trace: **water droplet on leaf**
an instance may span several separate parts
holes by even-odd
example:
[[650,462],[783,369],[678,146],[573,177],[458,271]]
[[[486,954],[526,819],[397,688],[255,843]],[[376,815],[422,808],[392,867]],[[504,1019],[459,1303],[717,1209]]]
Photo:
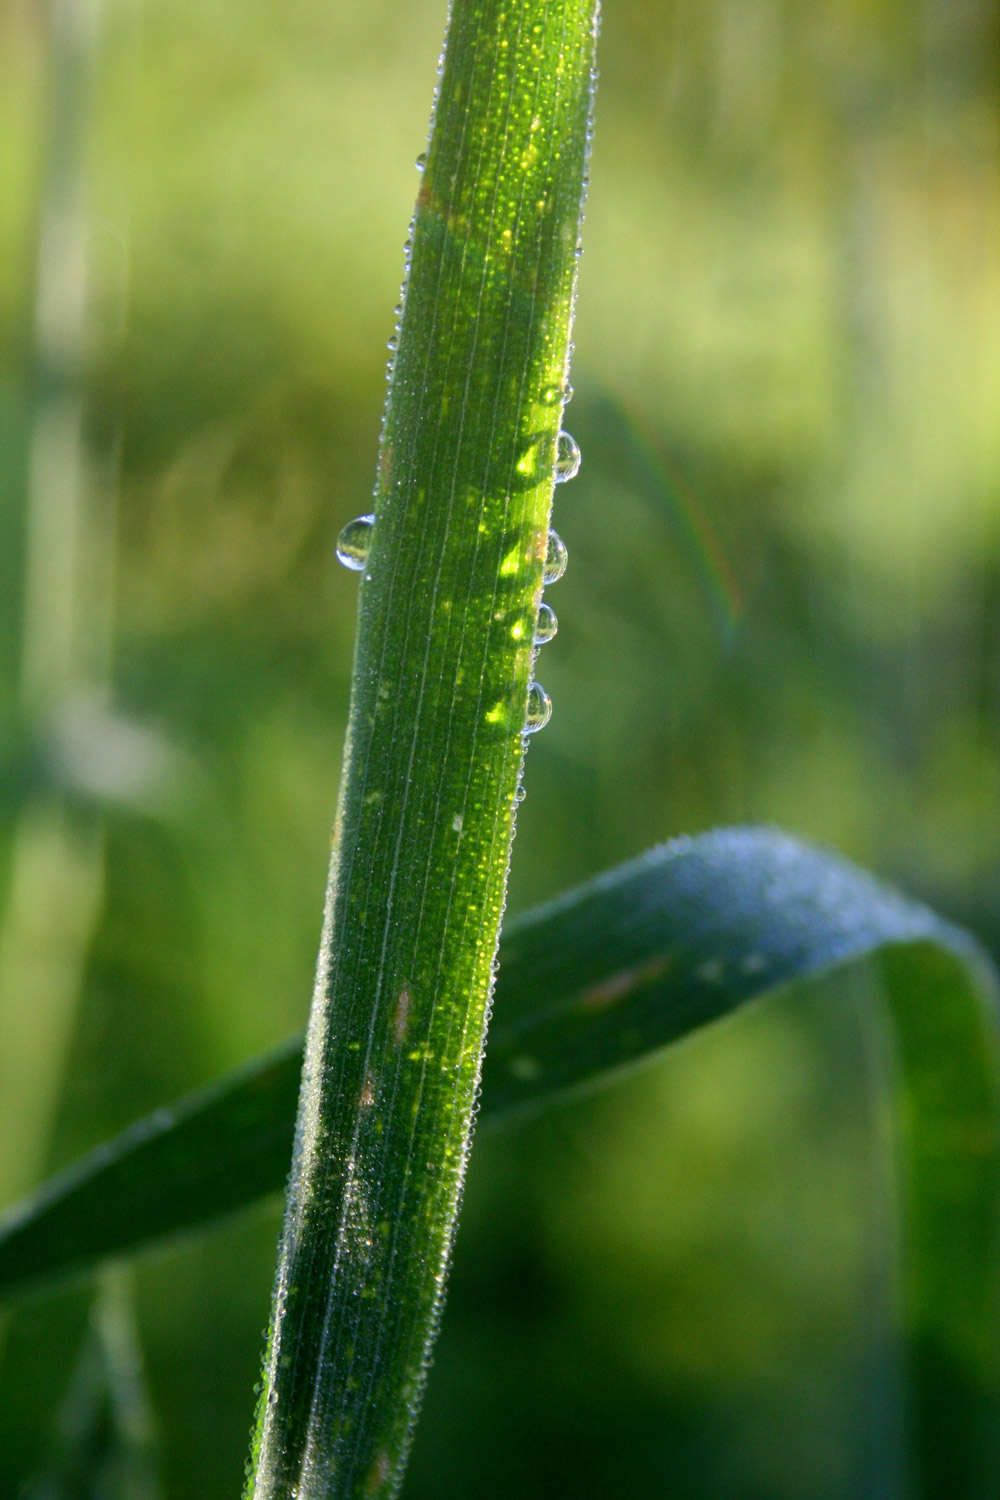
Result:
[[568,481],[575,477],[579,470],[581,461],[581,454],[579,446],[571,435],[563,430],[558,436],[555,470],[555,482],[560,483]]
[[552,707],[551,700],[542,686],[537,681],[533,681],[529,684],[524,730],[524,734],[531,734],[543,729],[548,722],[551,715]]
[[543,645],[552,640],[558,631],[558,622],[555,612],[549,604],[543,602],[539,607],[538,617],[533,638],[536,645]]
[[365,515],[356,518],[346,524],[339,535],[336,548],[338,560],[348,569],[359,572],[365,568],[369,554],[374,523],[374,515]]
[[548,585],[558,581],[564,574],[568,561],[568,554],[565,544],[554,530],[550,530],[548,534],[545,560],[543,566],[543,583]]

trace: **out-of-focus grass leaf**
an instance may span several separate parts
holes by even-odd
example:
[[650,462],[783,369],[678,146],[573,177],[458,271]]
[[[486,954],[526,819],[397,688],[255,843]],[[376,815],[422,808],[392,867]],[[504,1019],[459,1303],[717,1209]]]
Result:
[[120,813],[154,817],[178,806],[196,787],[196,769],[186,756],[158,731],[123,714],[109,711],[98,695],[81,691],[62,700],[39,727],[14,720],[0,726],[0,823],[41,796],[62,798],[69,806],[111,814]]
[[132,1307],[130,1279],[126,1271],[110,1269],[102,1274],[91,1314],[90,1325],[69,1390],[58,1417],[53,1450],[44,1469],[29,1482],[22,1500],[156,1500],[160,1493],[155,1456],[154,1426],[144,1380],[142,1357]]
[[[955,1497],[994,1495],[996,1478],[998,1195],[996,976],[971,937],[841,860],[769,829],[716,832],[656,849],[510,924],[502,940],[494,1022],[484,1074],[482,1114],[491,1123],[555,1101],[569,1091],[595,1085],[745,1003],[843,964],[870,962],[895,1078],[893,1108],[903,1181],[905,1320],[923,1452],[921,1494]],[[10,1219],[0,1238],[0,1288],[13,1293],[233,1209],[282,1186],[290,1155],[301,1053],[298,1037],[277,1052],[140,1123],[57,1179]]]

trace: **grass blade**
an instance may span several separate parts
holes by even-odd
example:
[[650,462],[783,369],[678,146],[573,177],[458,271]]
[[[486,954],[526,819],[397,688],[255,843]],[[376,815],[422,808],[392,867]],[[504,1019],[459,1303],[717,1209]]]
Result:
[[[483,1071],[482,1120],[489,1125],[556,1103],[569,1092],[599,1086],[740,1005],[846,963],[899,947],[938,948],[967,970],[970,996],[994,993],[987,961],[968,935],[838,858],[768,830],[737,829],[663,846],[510,923],[501,941],[490,1047]],[[0,1232],[0,1294],[11,1296],[230,1212],[284,1187],[291,1157],[303,1042],[296,1036],[276,1050],[130,1127],[58,1177],[8,1216]]]
[[344,550],[363,575],[349,723],[320,962],[306,1047],[296,1139],[247,1492],[257,1500],[390,1496],[398,1489],[439,1313],[471,1131],[504,897],[526,721],[539,692],[530,685],[565,386],[592,95],[597,0],[454,0],[440,90],[413,226],[412,253],[379,454],[373,530],[356,525]]
[[[603,1081],[746,1003],[843,965],[874,960],[899,1072],[899,1131],[907,1204],[908,1324],[926,1495],[976,1496],[977,1474],[996,1477],[997,1067],[997,981],[983,953],[967,935],[844,862],[773,831],[741,829],[679,841],[609,873],[512,924],[502,940],[495,1020],[483,1084],[482,1115],[494,1123]],[[55,1182],[0,1235],[0,1286],[9,1291],[132,1248],[156,1234],[184,1229],[282,1185],[291,1146],[301,1042],[297,1039],[274,1055],[135,1127]]]

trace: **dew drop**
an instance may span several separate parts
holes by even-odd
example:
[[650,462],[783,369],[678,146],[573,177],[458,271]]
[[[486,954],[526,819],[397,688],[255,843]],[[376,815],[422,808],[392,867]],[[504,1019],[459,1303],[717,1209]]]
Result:
[[550,530],[548,534],[545,560],[543,566],[543,581],[547,586],[559,580],[565,572],[568,560],[568,554],[565,544],[554,530]]
[[336,549],[338,560],[349,570],[360,572],[365,568],[370,550],[372,532],[374,525],[374,515],[365,515],[356,518],[346,524],[339,535]]
[[535,645],[544,645],[553,639],[558,629],[558,622],[555,612],[549,604],[542,602],[539,607],[538,617],[533,638]]
[[564,387],[560,384],[547,385],[541,392],[540,397],[542,404],[550,407],[558,405],[563,399],[564,393]]
[[532,734],[544,728],[548,722],[551,715],[552,707],[551,700],[542,686],[536,681],[532,681],[529,686],[526,713],[523,733]]
[[579,446],[569,432],[561,431],[558,437],[555,470],[555,482],[560,483],[568,481],[575,477],[579,470],[581,461],[581,454]]
[[427,152],[420,152],[416,158],[415,163],[415,167],[417,171],[422,173],[425,170],[427,162]]
[[399,340],[398,333],[394,332],[387,341],[387,348],[391,351],[395,351],[398,347]]

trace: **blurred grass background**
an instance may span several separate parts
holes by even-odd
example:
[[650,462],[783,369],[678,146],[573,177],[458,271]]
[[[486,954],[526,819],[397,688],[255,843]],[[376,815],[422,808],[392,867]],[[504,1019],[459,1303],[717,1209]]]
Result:
[[[0,12],[0,794],[0,1196],[7,1201],[120,1126],[301,1026],[310,991],[348,690],[356,586],[333,556],[338,528],[367,507],[402,254],[445,15],[439,0],[246,1],[6,0]],[[584,449],[581,475],[555,497],[571,568],[551,596],[561,627],[538,667],[556,707],[530,754],[507,908],[514,912],[666,837],[735,821],[772,822],[829,844],[933,901],[1000,950],[1000,37],[992,0],[608,0],[568,425]],[[874,1493],[878,1422],[895,1420],[882,1348],[892,1317],[891,1199],[858,975],[748,1014],[597,1099],[476,1144],[447,1315],[406,1494],[421,1497],[683,1496],[685,1500],[823,1500]],[[165,1496],[197,1500],[239,1492],[279,1211],[275,1204],[140,1266],[136,1298]],[[0,1494],[17,1496],[41,1467],[87,1317],[81,1290],[17,1313],[8,1326],[0,1375]]]

